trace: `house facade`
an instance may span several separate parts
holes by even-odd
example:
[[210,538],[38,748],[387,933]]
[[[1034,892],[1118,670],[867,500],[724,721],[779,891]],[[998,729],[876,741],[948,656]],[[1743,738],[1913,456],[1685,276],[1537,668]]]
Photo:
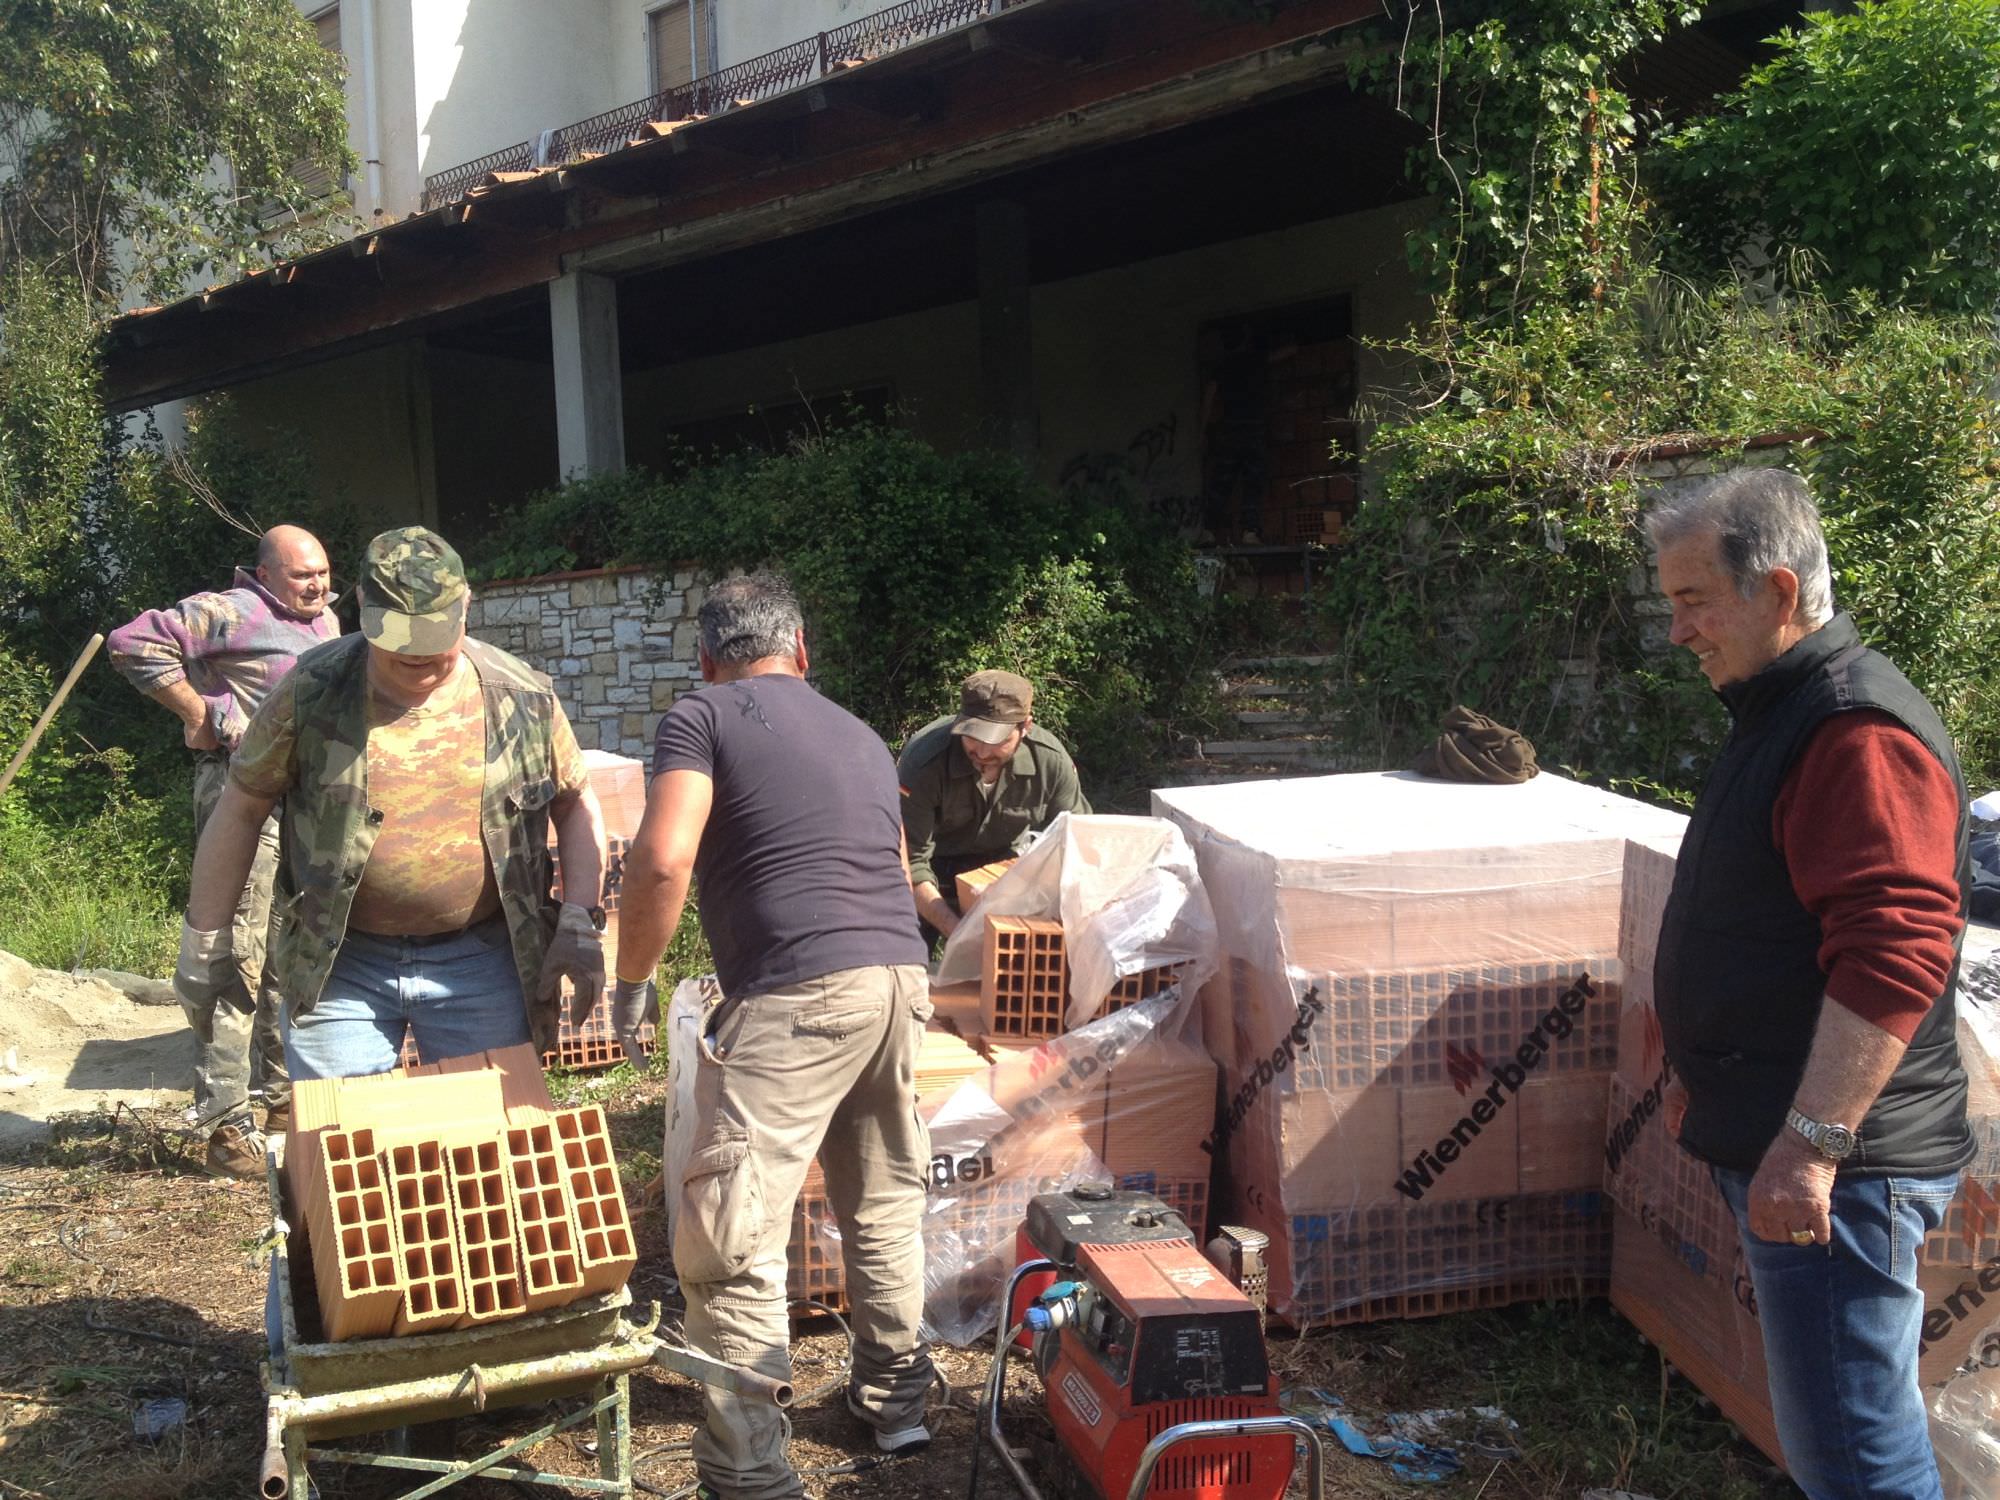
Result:
[[[1288,0],[1253,13],[1192,0],[641,0],[296,0],[349,62],[349,122],[362,167],[348,187],[366,229],[348,244],[117,322],[107,345],[107,394],[126,411],[226,389],[240,421],[310,455],[325,491],[386,522],[420,519],[461,535],[563,477],[664,462],[677,443],[781,442],[832,404],[891,411],[940,445],[1011,448],[1052,484],[1119,474],[1179,525],[1277,587],[1291,586],[1355,504],[1358,391],[1395,382],[1385,346],[1424,312],[1406,250],[1428,206],[1412,200],[1401,170],[1419,127],[1346,82],[1378,0]],[[1714,44],[1674,65],[1725,82],[1743,58]]]

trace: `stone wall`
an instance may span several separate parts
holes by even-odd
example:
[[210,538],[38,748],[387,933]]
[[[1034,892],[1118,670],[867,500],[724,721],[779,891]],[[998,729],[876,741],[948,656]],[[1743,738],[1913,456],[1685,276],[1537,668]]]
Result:
[[[516,654],[551,677],[581,745],[635,757],[649,765],[658,718],[678,694],[700,685],[696,659],[696,617],[704,592],[691,573],[661,575],[638,569],[609,569],[487,584],[476,587],[468,615],[468,634]],[[668,584],[655,602],[656,587]]]

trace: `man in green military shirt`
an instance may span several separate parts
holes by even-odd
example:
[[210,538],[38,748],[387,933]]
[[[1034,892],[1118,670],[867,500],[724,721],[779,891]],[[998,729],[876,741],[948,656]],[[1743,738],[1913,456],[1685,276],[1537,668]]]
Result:
[[991,670],[974,673],[962,683],[960,713],[935,720],[908,740],[898,765],[911,874],[918,912],[930,930],[949,936],[959,921],[955,889],[956,875],[1017,854],[1029,835],[1047,826],[1060,812],[1090,813],[1072,758],[1058,739],[1032,722],[1032,684],[1016,674]]

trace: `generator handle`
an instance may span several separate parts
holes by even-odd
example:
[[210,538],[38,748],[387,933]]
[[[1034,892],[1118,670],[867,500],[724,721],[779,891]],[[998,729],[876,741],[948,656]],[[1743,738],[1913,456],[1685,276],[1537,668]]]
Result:
[[1025,1261],[1013,1268],[1006,1281],[997,1321],[995,1346],[981,1411],[983,1432],[975,1437],[967,1500],[977,1495],[981,1437],[992,1446],[1026,1500],[1044,1500],[1040,1492],[1000,1429],[1000,1404],[1004,1387],[1007,1353],[1022,1325],[1007,1326],[1016,1291],[1022,1279],[1032,1274],[1056,1269],[1055,1262],[1044,1257]]
[[1142,1451],[1125,1500],[1142,1500],[1161,1457],[1173,1446],[1191,1440],[1287,1433],[1306,1440],[1308,1449],[1307,1500],[1323,1500],[1325,1463],[1321,1431],[1299,1416],[1289,1415],[1263,1416],[1186,1422],[1167,1428],[1151,1440]]

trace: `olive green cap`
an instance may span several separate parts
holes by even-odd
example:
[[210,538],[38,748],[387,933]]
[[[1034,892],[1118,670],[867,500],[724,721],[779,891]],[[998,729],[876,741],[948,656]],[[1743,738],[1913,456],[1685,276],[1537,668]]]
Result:
[[373,538],[365,551],[360,583],[362,632],[372,645],[399,654],[430,656],[453,650],[462,637],[470,593],[460,555],[438,535],[424,527],[410,526],[387,531]]
[[951,733],[974,738],[986,744],[1001,744],[1030,718],[1033,693],[1032,685],[1023,677],[1005,671],[987,670],[972,674],[962,683],[960,714],[951,727]]

